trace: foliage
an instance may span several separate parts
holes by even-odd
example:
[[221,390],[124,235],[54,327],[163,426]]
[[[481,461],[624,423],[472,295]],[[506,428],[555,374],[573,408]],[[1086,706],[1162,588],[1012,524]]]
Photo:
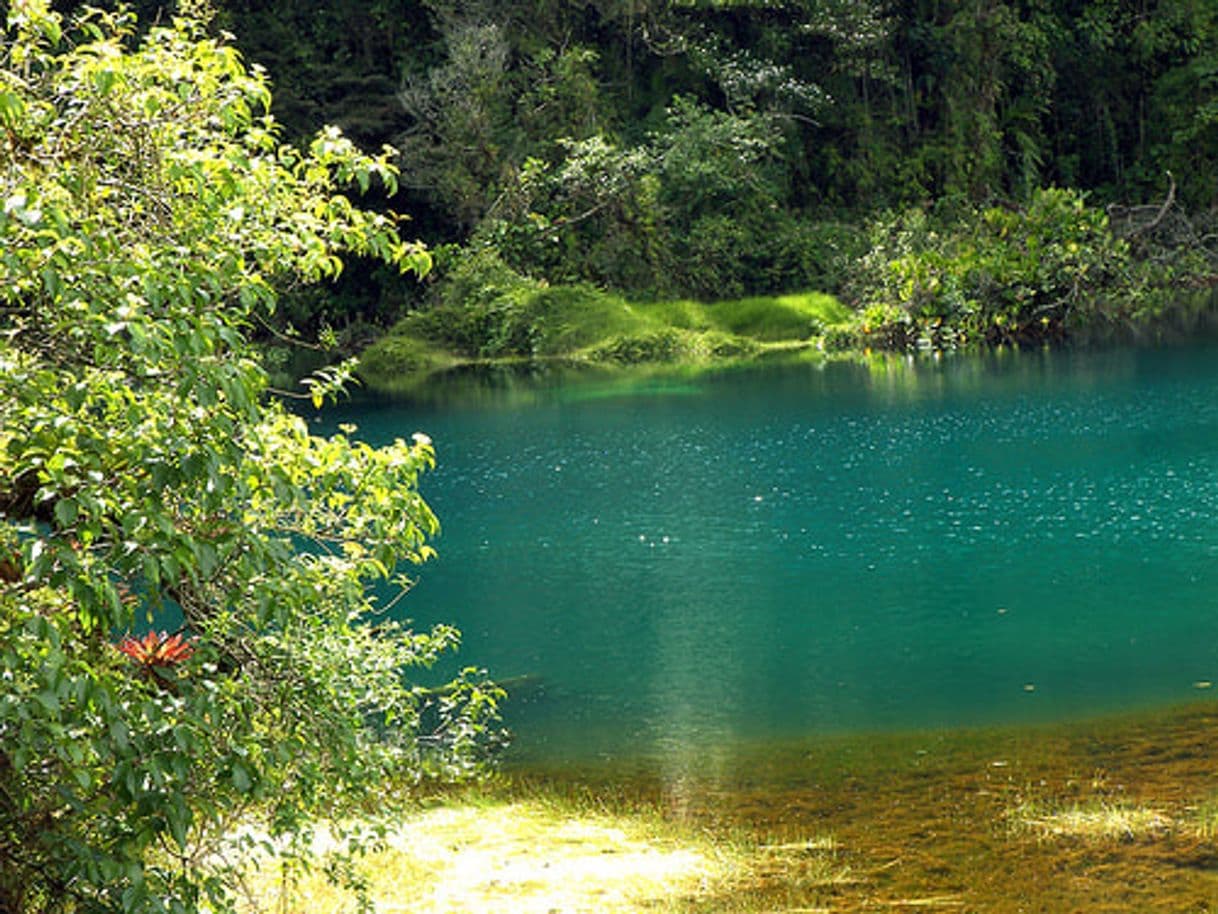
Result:
[[714,329],[764,342],[803,340],[818,334],[827,326],[839,323],[847,319],[849,312],[838,300],[827,294],[811,292],[769,297],[753,297],[704,304],[688,301],[656,302],[646,306],[649,314],[675,326],[691,329]]
[[761,345],[751,338],[715,330],[697,331],[670,327],[628,335],[615,336],[590,348],[586,356],[592,361],[611,362],[632,365],[652,363],[697,362],[714,359],[732,359],[750,356],[761,351]]
[[448,60],[416,78],[409,76],[398,97],[413,122],[412,128],[400,137],[408,179],[416,181],[444,205],[451,215],[468,228],[484,215],[493,198],[506,147],[518,144],[511,113],[511,88],[506,78],[509,50],[503,30],[494,23],[464,21],[447,24],[444,35]]
[[[395,183],[389,152],[365,157],[335,130],[324,131],[303,151],[281,143],[265,111],[271,100],[263,77],[188,20],[153,28],[136,42],[130,18],[90,12],[68,27],[39,0],[12,3],[0,59],[0,314],[0,553],[0,909],[7,911],[186,911],[227,908],[232,899],[232,856],[264,837],[289,853],[302,853],[314,818],[387,803],[385,784],[470,772],[478,764],[496,693],[471,673],[438,692],[419,688],[404,678],[455,645],[458,633],[445,626],[419,633],[377,618],[370,586],[395,578],[398,563],[425,561],[437,523],[416,485],[435,457],[426,437],[374,449],[344,433],[323,439],[272,398],[248,340],[251,323],[273,309],[281,285],[335,276],[347,251],[422,273],[430,263],[425,250],[401,239],[392,216],[359,210],[342,189]],[[343,370],[312,378],[307,394],[317,405],[342,384]],[[110,642],[153,621],[176,632]]]
[[[298,133],[334,118],[366,138],[399,142],[406,198],[430,234],[470,249],[491,249],[514,271],[554,286],[587,283],[640,300],[691,297],[708,300],[818,288],[838,293],[867,245],[862,227],[884,212],[959,206],[963,233],[981,209],[1026,208],[1040,186],[1077,187],[1093,205],[1136,208],[1177,187],[1177,201],[1194,220],[1211,207],[1218,173],[1218,7],[1193,0],[1149,0],[1136,6],[1103,0],[968,0],[898,4],[844,0],[628,0],[501,0],[337,0],[318,10],[280,2],[241,4],[219,0],[219,21],[276,74],[278,109]],[[277,332],[330,330],[348,351],[420,303],[416,285],[404,286],[392,271],[355,268],[325,294],[289,295],[274,320]],[[1212,267],[1171,253],[1181,287],[1209,284]],[[501,351],[542,345],[502,335]],[[514,305],[490,321],[513,321]]]
[[603,136],[559,143],[562,155],[556,162],[529,159],[503,197],[503,208],[479,227],[477,239],[495,246],[514,268],[556,281],[583,281],[658,297],[684,294],[702,298],[723,298],[823,284],[829,278],[835,254],[815,229],[801,221],[785,206],[787,175],[779,154],[785,139],[776,122],[762,115],[719,112],[680,96],[669,107],[663,127],[650,133],[645,142],[627,146]]
[[388,334],[362,354],[359,369],[362,377],[374,383],[405,373],[419,373],[450,365],[456,360],[546,356],[573,352],[606,332],[629,327],[632,322],[623,312],[625,302],[585,286],[551,286],[518,273],[507,266],[492,248],[443,252],[440,271],[444,274],[429,296],[429,306],[406,315]]
[[406,319],[420,336],[446,346],[463,355],[475,357],[489,357],[515,355],[530,356],[538,353],[539,335],[532,313],[537,293],[543,289],[542,284],[513,271],[490,249],[472,250],[457,258],[433,297],[434,307],[417,312]]
[[380,390],[400,389],[409,386],[407,382],[450,366],[456,361],[445,353],[442,347],[432,342],[403,332],[403,324],[399,323],[362,352],[357,369],[358,376],[366,384]]
[[[315,10],[278,1],[255,4],[218,1],[220,22],[276,76],[278,110],[301,135],[328,118],[370,140],[398,142],[408,203],[431,235],[466,246],[494,248],[511,268],[554,285],[587,282],[641,299],[687,296],[709,299],[817,288],[840,292],[846,262],[862,253],[862,226],[882,212],[957,203],[969,214],[1004,201],[1019,209],[1044,185],[1079,188],[1094,205],[1136,206],[1161,197],[1174,180],[1180,202],[1193,217],[1211,206],[1218,172],[1218,7],[1193,0],[1151,0],[1134,6],[1103,0],[968,0],[898,4],[844,0],[698,0],[673,4],[645,0],[502,0],[338,0]],[[418,304],[415,292],[387,271],[351,270],[335,294],[290,299],[278,327],[332,328],[349,347]]]
[[[543,155],[558,138],[582,138],[596,132],[603,113],[599,85],[593,74],[598,52],[581,44],[569,44],[569,32],[560,45],[522,41],[512,28],[511,11],[476,3],[432,2],[440,59],[425,69],[407,65],[398,97],[411,125],[394,138],[401,149],[401,163],[408,182],[437,204],[467,232],[493,212],[503,191],[528,155]],[[536,26],[538,17],[531,12],[528,17]]]
[[673,328],[664,328],[636,335],[615,337],[594,349],[594,357],[598,360],[622,362],[632,364],[647,362],[671,362],[689,354],[691,347],[689,343],[690,331],[683,331]]
[[[1078,187],[1099,203],[1136,203],[1160,196],[1172,171],[1189,210],[1208,208],[1214,191],[1218,7],[1193,0],[1152,0],[1134,5],[1101,0],[969,0],[897,4],[840,0],[736,0],[717,2],[463,0],[339,0],[316,9],[280,2],[241,4],[219,0],[220,20],[276,77],[280,109],[299,133],[331,120],[378,141],[402,138],[405,177],[434,234],[464,243],[490,220],[520,230],[529,211],[561,219],[547,206],[517,209],[512,200],[530,159],[559,170],[575,145],[597,139],[618,152],[665,145],[662,136],[700,135],[667,115],[686,98],[702,122],[778,132],[777,235],[787,235],[783,218],[853,220],[885,207],[905,208],[955,195],[981,207],[1005,198],[1023,204],[1039,185]],[[577,250],[556,252],[557,265],[541,257],[546,245],[531,245],[528,263],[505,248],[507,262],[554,282],[583,278],[638,292],[685,261],[648,262],[647,201],[626,201],[644,220],[628,224],[586,275],[570,271],[601,237],[594,230],[572,233]],[[657,214],[684,234],[700,214],[683,208],[696,199],[682,191]],[[787,272],[767,283],[737,278],[745,290],[772,291],[808,286],[814,277]],[[632,261],[644,267],[621,282],[606,278]],[[707,222],[698,236],[709,263],[714,226]],[[704,295],[679,284],[651,292]],[[768,236],[752,227],[736,240],[765,241]],[[695,176],[703,162],[696,156],[685,160]],[[731,206],[712,215],[737,219]]]
[[1111,234],[1106,213],[1086,205],[1080,193],[1052,188],[1037,191],[1025,209],[993,207],[967,214],[946,228],[919,210],[876,223],[871,251],[860,261],[851,286],[858,305],[856,327],[861,340],[888,348],[916,345],[945,348],[971,341],[1003,341],[1060,336],[1071,322],[1100,311],[1114,316],[1136,288],[1127,244]]
[[430,306],[408,315],[361,355],[358,372],[371,387],[388,391],[408,390],[429,374],[467,362],[519,358],[549,358],[626,363],[687,361],[696,362],[749,355],[771,344],[804,344],[826,328],[846,322],[850,313],[839,300],[819,292],[702,303],[689,298],[637,303],[584,284],[550,286],[512,271],[491,249],[438,256],[442,277],[433,289]]

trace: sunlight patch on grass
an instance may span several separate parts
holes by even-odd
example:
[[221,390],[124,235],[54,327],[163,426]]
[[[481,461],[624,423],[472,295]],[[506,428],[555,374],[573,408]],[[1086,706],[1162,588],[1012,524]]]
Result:
[[558,817],[544,807],[520,803],[490,810],[468,809],[436,810],[402,833],[397,848],[447,875],[431,888],[431,899],[420,910],[518,911],[533,910],[635,910],[643,903],[653,904],[671,896],[695,891],[712,874],[712,861],[703,849],[662,845],[628,833],[624,828],[608,820],[583,820]]
[[747,298],[704,303],[687,300],[662,301],[639,306],[641,311],[664,326],[696,331],[716,330],[754,340],[766,342],[807,339],[825,327],[843,323],[850,314],[850,310],[832,295],[818,292],[805,292],[776,296],[756,296]]
[[1078,838],[1097,841],[1130,840],[1154,837],[1168,832],[1173,826],[1173,820],[1160,811],[1126,803],[1103,800],[1058,805],[1029,801],[1020,804],[1010,812],[1010,821],[1017,831],[1029,831],[1043,838]]
[[[646,824],[630,818],[568,812],[540,802],[520,801],[503,803],[448,806],[417,813],[390,835],[384,850],[369,855],[362,867],[378,911],[400,914],[451,914],[494,911],[503,914],[558,910],[564,912],[618,912],[679,910],[682,904],[731,878],[738,863],[705,841],[647,834]],[[329,885],[321,874],[306,876],[293,887],[288,900],[277,896],[281,888],[268,882],[263,887],[264,900],[289,901],[288,908],[308,912],[342,910],[352,902],[344,891]]]

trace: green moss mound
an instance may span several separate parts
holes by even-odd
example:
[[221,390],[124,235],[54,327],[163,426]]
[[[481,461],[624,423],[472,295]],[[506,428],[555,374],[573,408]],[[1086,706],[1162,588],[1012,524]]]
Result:
[[582,354],[591,361],[627,364],[695,362],[721,358],[740,358],[755,354],[763,348],[757,341],[712,330],[702,331],[666,327],[654,331],[616,336],[592,347]]
[[693,329],[711,329],[761,342],[778,342],[808,339],[824,332],[825,328],[846,321],[850,311],[832,295],[817,291],[776,296],[759,296],[707,304],[686,300],[661,302],[649,307],[654,318],[672,326]]
[[397,393],[417,385],[430,374],[463,364],[530,359],[563,359],[615,364],[702,362],[751,356],[776,346],[803,345],[849,319],[849,310],[831,295],[813,292],[705,303],[689,300],[636,303],[588,285],[549,286],[511,271],[493,254],[474,255],[456,267],[435,296],[433,306],[408,315],[362,355],[358,373],[372,389]]

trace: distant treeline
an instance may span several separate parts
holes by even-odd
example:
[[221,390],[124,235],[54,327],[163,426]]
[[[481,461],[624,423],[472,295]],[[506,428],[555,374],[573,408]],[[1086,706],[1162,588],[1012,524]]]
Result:
[[996,196],[1018,197],[1048,183],[1093,190],[1105,200],[1140,201],[1165,189],[1164,171],[1174,171],[1187,203],[1208,207],[1215,195],[1218,167],[1218,6],[1208,0],[972,0],[889,3],[848,0],[697,0],[686,2],[643,0],[333,0],[323,4],[221,0],[222,20],[251,58],[270,68],[282,118],[294,132],[311,131],[324,122],[336,122],[363,141],[397,143],[453,235],[484,217],[530,157],[561,164],[570,154],[569,142],[598,137],[626,149],[674,128],[668,113],[678,95],[708,111],[754,121],[780,161],[782,202],[796,207],[870,209],[960,194],[980,203]]
[[[1174,177],[1174,203],[1192,214],[1210,209],[1218,191],[1218,5],[1211,0],[929,0],[901,3],[862,0],[434,0],[217,0],[216,27],[230,30],[248,58],[268,68],[276,91],[276,114],[292,137],[333,122],[364,144],[398,146],[407,197],[392,204],[415,217],[414,231],[428,242],[492,248],[512,270],[553,283],[584,281],[635,295],[721,297],[813,287],[837,291],[848,281],[841,265],[868,248],[863,226],[882,211],[971,212],[995,205],[1019,210],[1044,186],[1085,190],[1088,204],[1134,206],[1164,200]],[[158,5],[134,4],[150,22]],[[400,305],[401,288],[394,288],[386,312]]]

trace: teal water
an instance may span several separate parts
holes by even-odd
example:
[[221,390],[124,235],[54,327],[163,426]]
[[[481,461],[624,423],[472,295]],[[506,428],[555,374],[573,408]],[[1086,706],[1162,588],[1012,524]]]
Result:
[[440,466],[422,485],[440,519],[439,559],[419,571],[419,584],[401,606],[415,622],[452,621],[465,632],[460,662],[488,667],[497,677],[537,676],[506,709],[518,759],[537,760],[648,757],[674,768],[696,764],[746,743],[828,733],[969,726],[1066,719],[1207,697],[1203,684],[1218,677],[1218,347],[1096,352],[1037,352],[917,362],[774,366],[681,380],[580,380],[503,386],[470,379],[436,402],[355,402],[324,421],[353,421],[374,444],[423,430],[436,442]]

